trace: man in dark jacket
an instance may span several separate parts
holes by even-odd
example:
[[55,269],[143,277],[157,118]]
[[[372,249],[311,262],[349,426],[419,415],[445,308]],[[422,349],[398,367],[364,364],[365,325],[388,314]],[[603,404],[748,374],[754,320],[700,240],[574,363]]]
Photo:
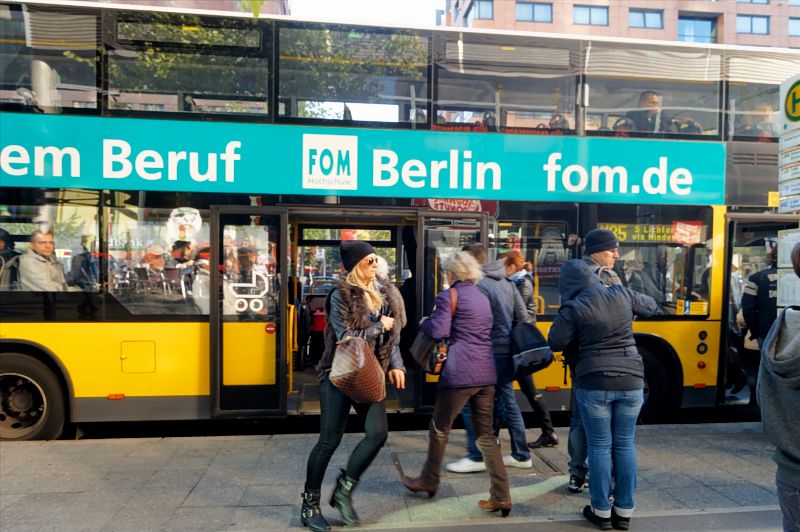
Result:
[[[567,489],[573,493],[579,493],[583,491],[588,473],[588,450],[585,431],[575,405],[574,390],[575,379],[573,362],[577,359],[577,348],[568,348],[564,352],[565,359],[570,367],[571,379],[573,386],[571,396],[572,411],[568,439],[568,453],[569,459],[568,466],[570,477]],[[606,229],[595,229],[586,234],[584,241],[584,255],[583,260],[606,287],[623,284],[613,268],[619,255],[619,242],[614,233]]]
[[756,339],[760,348],[777,315],[777,249],[773,247],[768,253],[769,267],[751,275],[743,290],[741,305],[745,321],[752,337]]
[[[773,458],[777,464],[776,482],[778,499],[782,510],[784,532],[795,532],[800,530],[800,418],[797,414],[797,408],[800,403],[800,305],[785,308],[772,326],[763,343],[761,354],[761,370],[758,382],[758,395],[763,428],[769,439],[777,447]],[[800,278],[800,243],[796,243],[791,253],[792,264],[795,274]]]
[[[637,467],[634,440],[636,421],[643,402],[644,365],[633,335],[632,324],[634,315],[646,317],[654,314],[658,307],[652,298],[621,286],[606,287],[583,260],[569,260],[562,268],[559,279],[559,288],[562,304],[549,332],[548,342],[554,351],[561,351],[577,342],[577,359],[574,363],[575,395],[589,446],[589,468],[592,479],[590,485],[591,505],[584,508],[584,518],[606,530],[610,529],[613,521],[614,527],[626,529],[634,508],[633,494],[636,484]],[[613,512],[609,499],[612,494],[614,499]]]
[[[505,421],[509,432],[511,443],[511,454],[502,458],[506,466],[527,469],[532,467],[531,453],[527,444],[524,421],[513,388],[514,377],[513,362],[511,350],[511,332],[515,322],[530,322],[522,297],[512,282],[508,281],[502,259],[486,265],[486,250],[479,244],[474,244],[464,249],[471,253],[482,266],[483,277],[477,287],[489,298],[492,310],[492,346],[497,372],[497,383],[495,389],[496,414],[500,420]],[[456,462],[445,465],[448,471],[459,473],[475,472],[485,470],[482,455],[475,442],[475,435],[471,421],[470,412],[468,407],[461,412],[467,435],[468,456]]]

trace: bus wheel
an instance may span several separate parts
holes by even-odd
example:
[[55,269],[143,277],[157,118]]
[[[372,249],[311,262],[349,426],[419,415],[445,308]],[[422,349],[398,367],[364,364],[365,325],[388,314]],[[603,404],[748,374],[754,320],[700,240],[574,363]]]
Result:
[[645,401],[640,414],[640,419],[644,422],[653,422],[661,420],[665,417],[669,409],[668,384],[666,370],[657,357],[647,349],[639,348],[639,351],[643,359],[645,372],[645,386],[644,391]]
[[0,354],[0,440],[23,440],[54,439],[59,437],[63,431],[65,416],[65,409],[62,388],[57,378],[50,369],[41,362],[29,356],[13,353]]

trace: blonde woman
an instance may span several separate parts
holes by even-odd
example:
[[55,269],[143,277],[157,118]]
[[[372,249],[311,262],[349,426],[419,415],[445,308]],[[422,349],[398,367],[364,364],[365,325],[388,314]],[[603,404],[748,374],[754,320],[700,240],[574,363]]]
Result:
[[330,527],[320,510],[321,485],[331,457],[341,442],[351,405],[355,409],[364,425],[365,436],[356,446],[348,460],[347,467],[341,471],[330,501],[331,506],[339,510],[344,523],[349,526],[358,525],[360,520],[352,505],[352,493],[362,475],[380,451],[388,436],[388,424],[384,401],[368,404],[356,404],[330,382],[329,375],[337,342],[347,337],[359,336],[374,344],[374,352],[395,388],[405,388],[405,370],[399,350],[399,344],[403,303],[396,290],[390,291],[376,282],[378,258],[373,247],[368,243],[361,241],[341,241],[340,252],[346,276],[330,294],[326,306],[328,317],[325,333],[325,349],[318,367],[320,383],[320,436],[308,459],[306,480],[301,511],[301,522],[313,531],[328,531]]

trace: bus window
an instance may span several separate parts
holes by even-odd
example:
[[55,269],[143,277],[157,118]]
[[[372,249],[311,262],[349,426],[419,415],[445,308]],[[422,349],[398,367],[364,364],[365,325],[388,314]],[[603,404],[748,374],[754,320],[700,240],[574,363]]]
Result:
[[437,121],[433,128],[461,130],[460,124],[471,124],[473,128],[511,133],[575,133],[576,92],[578,67],[571,63],[576,56],[569,48],[546,43],[515,42],[508,36],[494,39],[484,36],[470,40],[469,35],[443,39],[442,48],[435,56]]
[[561,304],[558,289],[558,275],[564,263],[572,258],[572,250],[569,244],[569,233],[567,229],[567,223],[563,221],[544,220],[535,222],[498,221],[494,241],[494,256],[499,257],[510,250],[519,250],[525,259],[525,267],[530,273],[533,280],[536,315],[554,315]]
[[3,37],[3,73],[0,88],[0,104],[10,104],[22,110],[47,113],[73,112],[84,109],[97,109],[98,103],[96,84],[97,74],[95,54],[99,46],[98,15],[81,10],[30,5],[4,5],[5,16],[0,17],[0,33]]
[[779,85],[775,84],[745,83],[730,82],[728,96],[729,134],[738,140],[772,140],[778,138],[780,117],[778,112],[779,104]]
[[98,230],[95,207],[75,205],[64,202],[56,202],[48,205],[5,205],[0,224],[0,291],[53,292],[67,291],[91,293],[98,293],[100,284],[97,245]]
[[124,111],[169,112],[216,114],[244,114],[267,115],[269,102],[268,89],[269,85],[268,65],[262,45],[262,31],[255,21],[237,20],[226,21],[224,25],[217,20],[186,16],[180,19],[168,20],[158,14],[145,15],[119,14],[115,28],[116,46],[106,51],[108,62],[109,108]]
[[424,118],[428,103],[427,71],[428,57],[428,38],[414,33],[386,33],[379,30],[360,29],[356,30],[280,26],[279,31],[279,98],[281,102],[280,116],[320,119],[396,123],[414,123]]
[[688,136],[718,138],[720,134],[719,87],[721,56],[708,52],[665,52],[653,50],[628,50],[610,45],[597,47],[593,44],[588,59],[586,73],[588,100],[586,130],[618,135],[672,137],[678,138]]
[[193,284],[198,273],[197,269],[207,257],[199,257],[199,251],[207,250],[209,239],[208,214],[189,207],[168,209],[127,207],[121,208],[110,208],[108,212],[110,223],[108,234],[109,259],[107,264],[110,293],[133,314],[188,314],[207,313],[208,305],[204,300],[196,305],[193,296]]
[[597,227],[613,231],[620,242],[619,257],[614,266],[624,286],[653,297],[659,307],[659,314],[682,315],[708,315],[709,309],[711,278],[710,209],[691,207],[637,206],[617,206],[612,209],[608,206],[599,206]]

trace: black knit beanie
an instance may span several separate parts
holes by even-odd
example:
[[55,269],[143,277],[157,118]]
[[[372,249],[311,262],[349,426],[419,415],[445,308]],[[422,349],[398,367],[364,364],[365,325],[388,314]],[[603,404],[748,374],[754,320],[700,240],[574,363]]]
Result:
[[589,255],[606,250],[611,250],[619,247],[619,242],[615,235],[612,231],[605,229],[594,229],[587,234],[584,241],[585,243],[585,253]]
[[356,240],[346,240],[340,242],[340,253],[343,265],[346,271],[350,271],[365,257],[376,252],[374,249],[369,243]]

